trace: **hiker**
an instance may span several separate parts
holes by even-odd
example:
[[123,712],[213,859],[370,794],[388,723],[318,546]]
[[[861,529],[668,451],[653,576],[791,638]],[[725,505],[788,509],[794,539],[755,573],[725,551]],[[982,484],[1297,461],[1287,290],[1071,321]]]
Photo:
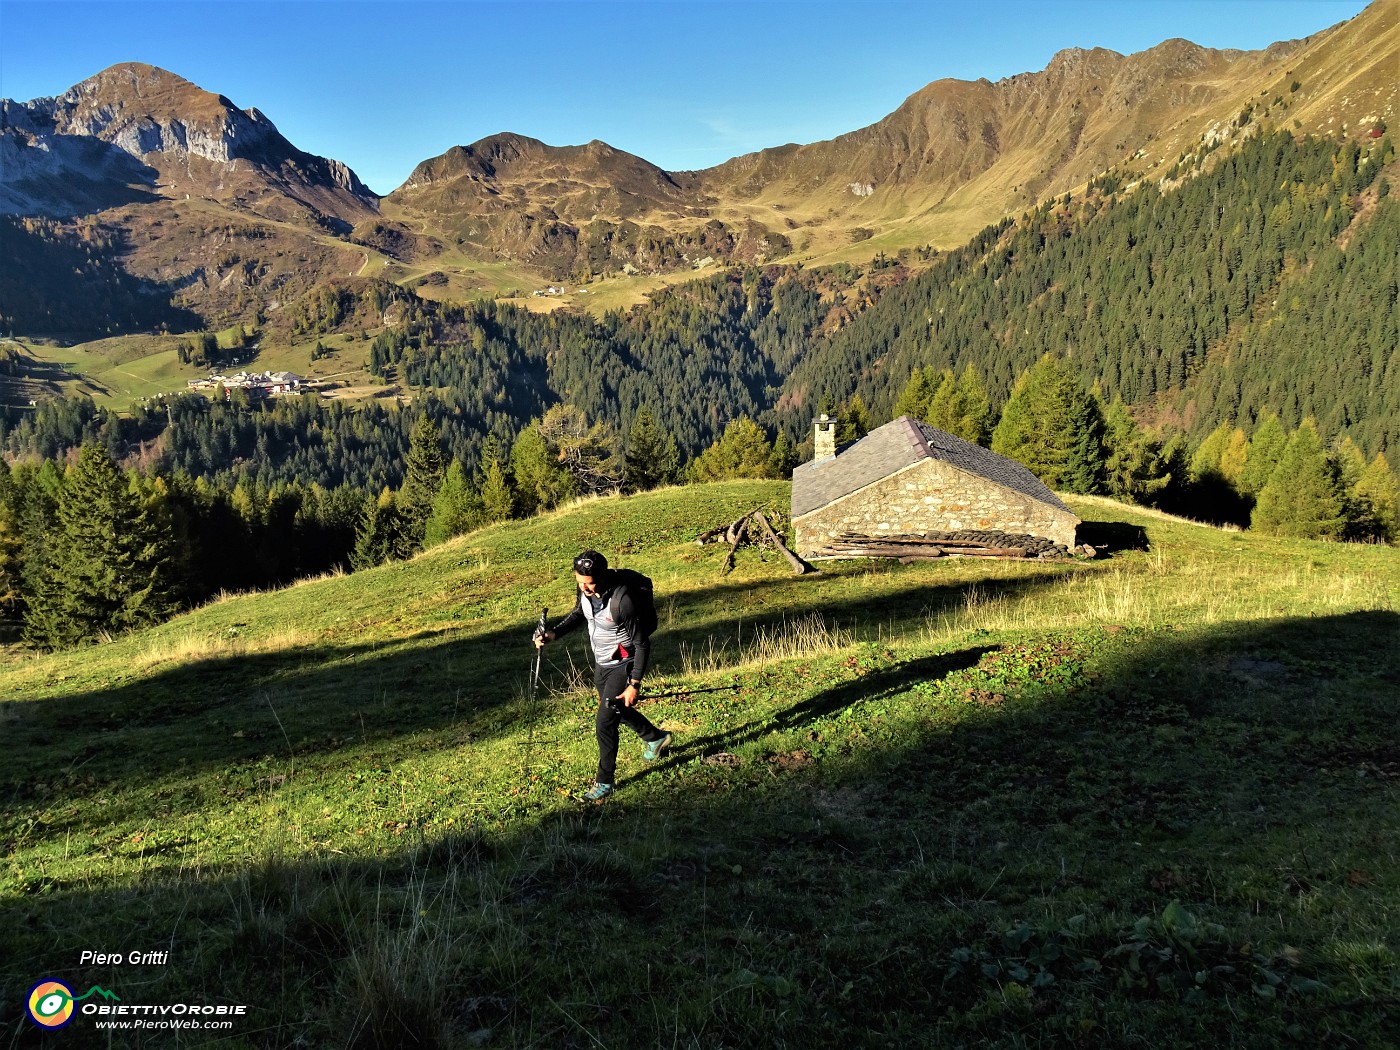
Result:
[[656,612],[649,579],[631,570],[610,569],[604,554],[588,549],[573,559],[573,570],[579,594],[574,609],[551,630],[536,633],[534,642],[538,648],[586,624],[595,663],[595,682],[600,699],[595,721],[599,758],[595,785],[581,797],[588,801],[598,801],[613,793],[619,740],[619,721],[627,724],[647,744],[642,757],[648,762],[655,761],[672,741],[671,735],[653,725],[635,706],[650,656],[650,636],[656,625]]

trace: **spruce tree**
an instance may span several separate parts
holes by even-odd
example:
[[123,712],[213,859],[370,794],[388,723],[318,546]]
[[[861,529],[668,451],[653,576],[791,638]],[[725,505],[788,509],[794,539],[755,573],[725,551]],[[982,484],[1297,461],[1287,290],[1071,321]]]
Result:
[[1353,490],[1367,466],[1366,459],[1349,434],[1333,444],[1333,458],[1337,465],[1341,482],[1344,490],[1349,493]]
[[1222,459],[1230,438],[1232,429],[1230,424],[1222,422],[1202,442],[1191,459],[1191,473],[1193,480],[1198,482],[1219,477],[1223,479],[1222,466]]
[[962,409],[960,436],[973,443],[984,446],[988,444],[994,423],[990,399],[981,373],[972,365],[968,363],[959,379],[958,391]]
[[1105,415],[1104,442],[1104,483],[1109,494],[1129,502],[1143,505],[1151,503],[1171,482],[1171,474],[1164,461],[1161,446],[1139,428],[1120,399],[1116,399]]
[[1283,454],[1289,439],[1277,415],[1271,412],[1263,414],[1250,440],[1244,465],[1237,484],[1246,495],[1257,496],[1269,481]]
[[9,616],[19,608],[21,596],[22,566],[22,537],[19,520],[17,487],[11,480],[9,467],[0,459],[0,616]]
[[412,551],[420,550],[423,545],[427,522],[432,512],[434,500],[443,482],[444,472],[439,430],[436,424],[427,414],[419,417],[411,437],[403,484],[395,501],[401,531]]
[[772,449],[762,429],[746,416],[727,423],[721,439],[714,443],[691,462],[688,473],[691,482],[704,482],[737,478],[761,478],[773,476]]
[[838,444],[844,444],[855,441],[869,433],[871,426],[870,415],[861,396],[857,393],[837,417],[836,439]]
[[[482,498],[469,486],[462,463],[454,459],[448,469],[433,503],[431,512],[425,526],[424,547],[432,547],[480,526],[485,516]],[[500,468],[497,462],[494,466],[499,473]]]
[[927,416],[930,401],[933,394],[933,390],[923,369],[916,366],[912,371],[909,379],[896,400],[892,412],[893,419],[903,415],[919,421],[930,422]]
[[1400,542],[1400,484],[1383,455],[1378,453],[1360,474],[1350,493],[1355,507],[1354,530],[1358,539],[1392,543]]
[[552,454],[548,443],[539,429],[540,420],[536,419],[517,435],[510,451],[510,470],[515,480],[518,512],[525,516],[552,509],[577,494],[577,488],[572,475],[560,465],[557,454]]
[[[183,605],[196,593],[198,582],[193,579],[193,543],[190,533],[190,523],[177,505],[167,479],[161,476],[143,477],[133,474],[130,484],[133,497],[137,499],[152,528],[157,534],[166,538],[165,545],[167,561],[165,577],[169,595],[176,606]],[[278,538],[287,546],[287,535]]]
[[1218,467],[1220,474],[1229,484],[1238,488],[1248,453],[1248,442],[1241,428],[1235,427],[1230,432],[1221,452]]
[[[54,461],[45,459],[37,471],[26,471],[25,480],[19,490],[19,528],[22,541],[20,573],[22,594],[27,605],[42,591],[50,553],[57,531],[57,510],[63,482],[63,477]],[[26,626],[31,611],[26,607]]]
[[486,471],[480,483],[480,494],[483,516],[488,523],[507,520],[514,516],[516,503],[514,490],[510,476],[500,461],[493,458],[487,461]]
[[1305,419],[1289,440],[1270,480],[1260,491],[1251,519],[1251,528],[1270,534],[1303,538],[1343,539],[1347,523],[1344,493],[1337,464],[1323,449],[1312,419]]
[[649,408],[643,407],[638,411],[628,435],[624,459],[626,488],[633,492],[645,491],[676,481],[680,467],[680,453],[676,440],[658,424]]
[[991,411],[989,399],[980,375],[970,364],[958,378],[951,369],[946,369],[940,374],[937,385],[929,400],[925,422],[942,430],[976,444],[986,445],[991,433]]
[[40,572],[39,588],[30,601],[25,627],[25,638],[50,649],[94,638],[100,633],[122,631],[158,623],[175,610],[170,590],[170,536],[163,533],[119,471],[103,445],[85,445],[65,478],[58,500],[55,529]]
[[386,487],[378,497],[367,500],[361,523],[356,534],[355,545],[350,557],[352,568],[358,571],[369,568],[406,556],[409,546],[404,539],[402,525],[395,503],[394,494]]
[[1171,480],[1154,498],[1153,505],[1169,512],[1185,516],[1201,516],[1194,497],[1193,487],[1190,482],[1190,451],[1185,435],[1178,434],[1171,437],[1161,446],[1161,466]]
[[1095,402],[1063,361],[1047,353],[1018,379],[992,437],[992,450],[1024,464],[1050,487],[1084,493],[1101,491],[1103,470],[1103,420]]
[[779,428],[777,435],[773,443],[770,459],[770,476],[777,478],[789,479],[798,461],[796,452],[783,429]]
[[943,369],[939,375],[927,403],[926,412],[923,421],[934,427],[961,437],[962,406],[956,377],[951,369]]

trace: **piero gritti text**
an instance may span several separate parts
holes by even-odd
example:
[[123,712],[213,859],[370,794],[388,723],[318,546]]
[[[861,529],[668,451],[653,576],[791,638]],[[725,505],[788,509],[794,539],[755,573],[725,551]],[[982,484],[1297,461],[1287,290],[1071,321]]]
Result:
[[152,950],[148,951],[134,950],[126,953],[118,952],[100,952],[89,950],[84,950],[80,952],[79,965],[139,965],[158,966],[167,964],[170,952],[166,950]]

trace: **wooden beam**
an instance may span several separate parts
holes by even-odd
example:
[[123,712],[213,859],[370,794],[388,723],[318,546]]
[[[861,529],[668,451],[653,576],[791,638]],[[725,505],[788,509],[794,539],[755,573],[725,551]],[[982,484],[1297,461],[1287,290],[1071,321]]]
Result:
[[793,568],[795,575],[801,575],[815,571],[810,565],[795,555],[783,542],[778,536],[760,509],[752,514],[768,537],[785,557]]

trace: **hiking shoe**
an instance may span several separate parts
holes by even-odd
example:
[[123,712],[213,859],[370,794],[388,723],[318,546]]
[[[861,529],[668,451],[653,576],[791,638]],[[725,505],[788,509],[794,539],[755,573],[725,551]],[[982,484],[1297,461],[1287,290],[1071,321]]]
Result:
[[596,783],[591,789],[580,796],[581,800],[586,801],[599,801],[611,794],[614,789],[612,784],[600,783]]
[[668,747],[672,740],[671,734],[667,733],[661,738],[654,741],[648,742],[643,754],[644,760],[650,762],[654,761],[660,757],[664,749]]

